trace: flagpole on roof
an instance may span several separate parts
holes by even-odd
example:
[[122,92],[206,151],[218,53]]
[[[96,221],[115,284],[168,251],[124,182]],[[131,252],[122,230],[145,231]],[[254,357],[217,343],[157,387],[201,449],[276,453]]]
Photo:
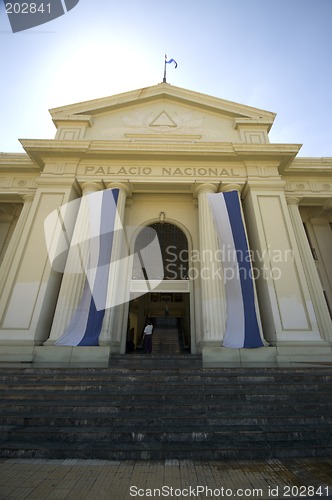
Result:
[[166,80],[166,64],[167,56],[165,53],[164,68],[164,72],[163,83],[167,83]]
[[167,83],[166,78],[166,64],[174,63],[175,67],[176,70],[177,66],[177,62],[172,58],[168,60],[167,61],[167,56],[165,53],[164,73],[163,83]]

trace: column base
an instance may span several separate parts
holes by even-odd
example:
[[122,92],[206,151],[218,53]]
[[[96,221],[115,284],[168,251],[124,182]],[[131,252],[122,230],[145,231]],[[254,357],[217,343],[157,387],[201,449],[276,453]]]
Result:
[[12,367],[12,366],[25,368],[30,365],[33,368],[43,367],[58,368],[74,367],[81,368],[107,368],[109,363],[110,351],[110,346],[64,346],[46,345],[42,346],[32,345],[1,345],[0,354],[0,365],[3,367]]
[[0,362],[5,366],[13,365],[17,366],[46,367],[108,367],[110,354],[110,346],[57,346],[48,344],[43,346],[37,345],[22,345],[9,344],[5,345],[1,345],[0,352]]
[[33,343],[21,344],[16,344],[14,343],[10,344],[6,344],[0,343],[0,363],[32,363],[33,357],[33,353],[35,346]]
[[218,346],[220,347],[203,347],[202,354],[203,368],[234,367],[270,367],[277,366],[276,353],[276,348],[272,347],[264,347],[253,349],[234,349]]
[[196,345],[196,350],[198,354],[202,354],[204,349],[210,349],[212,350],[217,349],[221,347],[222,340],[207,341],[205,340],[203,341],[199,341]]
[[76,367],[80,368],[97,367],[101,368],[108,367],[110,354],[110,346],[52,346],[35,346],[33,354],[33,366],[38,367],[46,366],[53,367]]
[[277,342],[276,345],[278,365],[284,365],[290,363],[308,363],[306,364],[332,363],[332,344],[325,341],[319,342],[303,342],[299,343],[291,342]]
[[283,344],[274,346],[251,349],[234,349],[223,347],[202,347],[202,354],[203,368],[240,367],[251,367],[255,368],[266,367],[298,367],[323,366],[327,364],[332,364],[332,345],[324,342],[323,344],[310,343],[298,345],[295,343],[288,345]]
[[124,354],[124,352],[121,352],[121,343],[118,341],[111,341],[110,346],[110,352],[113,354]]

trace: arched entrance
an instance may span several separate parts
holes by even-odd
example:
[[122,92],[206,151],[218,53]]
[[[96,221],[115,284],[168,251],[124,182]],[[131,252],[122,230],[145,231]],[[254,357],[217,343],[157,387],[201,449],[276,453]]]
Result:
[[[141,266],[139,261],[134,262],[131,285],[131,300],[129,306],[127,338],[126,351],[141,350],[143,330],[149,317],[154,326],[153,343],[153,354],[176,354],[186,352],[191,353],[190,305],[190,284],[188,276],[188,259],[189,255],[188,240],[183,230],[174,224],[166,222],[156,222],[142,229],[136,238],[134,252],[136,256],[146,247],[147,241],[151,236],[151,228],[157,234],[162,257],[162,268],[156,266],[154,279],[162,280],[156,288],[148,293],[140,294],[139,283],[145,279],[145,269]],[[135,298],[135,292],[140,295]],[[151,279],[151,270],[148,278]]]

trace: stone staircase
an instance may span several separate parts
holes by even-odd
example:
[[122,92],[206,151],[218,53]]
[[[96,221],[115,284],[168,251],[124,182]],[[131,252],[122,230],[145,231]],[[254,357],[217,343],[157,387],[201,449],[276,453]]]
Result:
[[162,354],[171,353],[176,354],[180,353],[179,333],[177,328],[173,328],[155,327],[153,334],[153,354]]
[[279,458],[313,456],[332,456],[332,367],[308,368],[243,368],[203,369],[198,357],[178,354],[177,361],[169,357],[150,357],[142,355],[117,356],[111,359],[110,367],[104,369],[26,368],[0,368],[0,457],[131,459],[138,460],[189,459],[205,460]]
[[183,352],[183,346],[180,341],[180,333],[179,329],[180,327],[179,318],[173,317],[157,317],[152,321],[154,322],[153,337],[153,354],[160,355],[167,355],[172,354],[176,356],[177,355]]

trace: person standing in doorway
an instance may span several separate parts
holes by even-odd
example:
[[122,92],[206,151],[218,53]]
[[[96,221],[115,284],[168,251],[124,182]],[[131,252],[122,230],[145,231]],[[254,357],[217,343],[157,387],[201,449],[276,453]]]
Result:
[[145,353],[151,354],[152,352],[152,340],[153,326],[151,322],[152,321],[148,321],[146,326],[144,330],[144,345]]

